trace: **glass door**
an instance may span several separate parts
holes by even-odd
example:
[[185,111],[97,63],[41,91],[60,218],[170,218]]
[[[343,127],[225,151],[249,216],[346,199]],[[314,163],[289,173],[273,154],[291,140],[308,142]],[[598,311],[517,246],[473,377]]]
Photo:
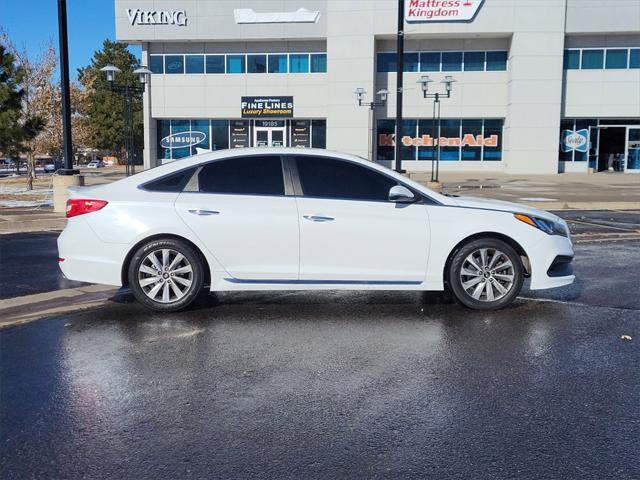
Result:
[[255,127],[254,132],[254,146],[259,147],[282,147],[286,146],[285,141],[285,128],[275,127]]
[[627,144],[627,152],[625,160],[625,172],[635,172],[640,173],[640,128],[636,127],[628,127]]

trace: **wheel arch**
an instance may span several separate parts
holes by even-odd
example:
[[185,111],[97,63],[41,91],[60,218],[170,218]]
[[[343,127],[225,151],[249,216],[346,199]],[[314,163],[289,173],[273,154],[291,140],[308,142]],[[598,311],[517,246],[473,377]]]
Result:
[[140,240],[129,250],[123,262],[121,272],[121,278],[122,286],[125,287],[129,285],[128,272],[131,261],[136,251],[145,244],[155,240],[170,239],[178,240],[187,244],[195,250],[200,255],[205,271],[205,285],[209,284],[211,280],[211,271],[209,263],[206,257],[198,246],[188,239],[179,235],[173,234],[159,233],[161,234],[155,234]]
[[448,274],[450,265],[453,258],[457,251],[465,245],[476,240],[489,238],[503,241],[513,248],[520,257],[526,278],[531,275],[531,268],[528,255],[522,246],[515,240],[513,238],[501,233],[487,231],[489,232],[480,232],[466,237],[458,242],[448,255],[443,272],[443,278],[446,285],[449,281]]

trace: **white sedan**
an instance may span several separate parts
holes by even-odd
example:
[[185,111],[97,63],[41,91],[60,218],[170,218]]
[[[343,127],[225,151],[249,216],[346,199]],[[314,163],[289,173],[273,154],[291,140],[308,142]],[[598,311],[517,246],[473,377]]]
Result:
[[60,267],[67,279],[129,287],[140,302],[158,311],[175,311],[188,307],[205,287],[212,291],[349,289],[354,290],[450,290],[462,304],[475,309],[494,309],[508,306],[520,292],[525,277],[530,277],[530,289],[546,289],[573,283],[571,262],[574,254],[566,222],[555,215],[526,206],[493,200],[441,195],[386,168],[359,157],[314,149],[262,148],[205,153],[155,168],[110,184],[73,189],[67,205],[68,222],[58,241]]

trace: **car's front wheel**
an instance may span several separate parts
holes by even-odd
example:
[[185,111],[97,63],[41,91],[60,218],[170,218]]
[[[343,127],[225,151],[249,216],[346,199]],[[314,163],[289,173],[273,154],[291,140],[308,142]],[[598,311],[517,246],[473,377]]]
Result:
[[455,252],[449,266],[448,278],[451,289],[458,300],[464,305],[473,309],[489,310],[503,308],[511,304],[521,291],[524,279],[524,271],[521,259],[517,252],[508,244],[498,239],[488,238],[471,241]]
[[202,290],[204,282],[204,268],[200,254],[187,243],[174,239],[161,239],[148,242],[137,250],[131,261],[128,273],[129,285],[136,299],[145,306],[158,311],[171,312],[186,309],[198,296]]

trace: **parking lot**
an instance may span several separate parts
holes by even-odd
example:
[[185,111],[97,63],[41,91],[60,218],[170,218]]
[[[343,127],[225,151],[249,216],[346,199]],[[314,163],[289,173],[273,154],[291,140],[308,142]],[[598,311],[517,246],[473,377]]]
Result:
[[[8,478],[501,478],[640,478],[640,391],[639,385],[640,293],[638,282],[640,240],[630,235],[640,229],[638,212],[567,212],[576,243],[576,284],[562,289],[524,293],[510,308],[496,312],[471,312],[442,295],[398,292],[238,293],[204,297],[196,309],[164,316],[143,310],[125,291],[100,308],[0,330],[0,478]],[[51,255],[46,246],[31,266],[27,257],[11,266],[13,277],[2,276],[2,288],[10,288],[24,270],[31,272]],[[30,241],[50,246],[55,235],[36,237],[0,236],[2,251]],[[45,283],[35,274],[28,286],[38,292],[50,289],[56,272],[44,270]]]

